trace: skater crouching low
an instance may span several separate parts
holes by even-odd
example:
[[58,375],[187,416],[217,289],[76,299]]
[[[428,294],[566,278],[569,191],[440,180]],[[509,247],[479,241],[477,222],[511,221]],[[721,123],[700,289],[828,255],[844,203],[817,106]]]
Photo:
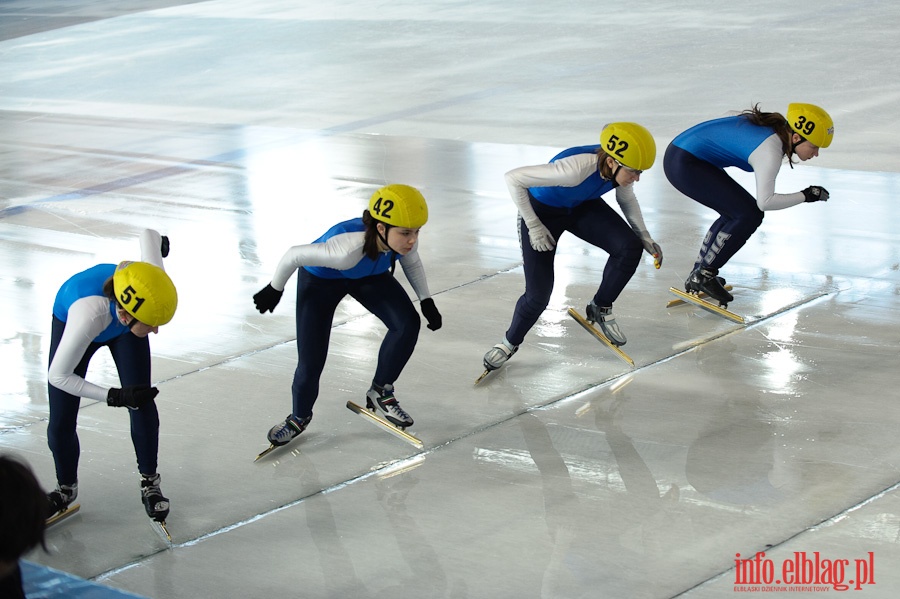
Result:
[[[566,231],[609,254],[599,288],[586,308],[587,320],[598,325],[604,336],[615,346],[625,345],[626,339],[613,313],[613,304],[636,271],[643,250],[654,256],[658,267],[662,262],[662,251],[647,231],[633,187],[642,173],[653,165],[656,153],[655,142],[647,129],[636,123],[619,122],[606,125],[600,135],[600,144],[566,149],[546,164],[518,168],[506,173],[506,181],[513,200],[518,209],[518,224],[525,276],[525,292],[517,301],[512,320],[503,340],[484,355],[485,373],[499,368],[514,354],[549,302],[554,282],[554,262],[557,242]],[[622,219],[600,196],[614,189],[618,203],[628,222]]]
[[[706,233],[695,262],[685,284],[687,293],[704,293],[725,306],[734,299],[726,288],[724,279],[718,276],[719,271],[748,240],[760,225],[766,211],[783,209],[807,202],[827,201],[829,192],[821,186],[810,186],[801,191],[785,194],[775,193],[775,181],[784,159],[793,168],[793,155],[804,161],[818,156],[819,150],[831,144],[834,131],[833,121],[826,111],[812,104],[793,103],[788,106],[787,118],[776,112],[763,112],[757,106],[738,114],[700,123],[677,136],[666,149],[664,160],[665,175],[674,187],[692,199],[716,211],[720,215]],[[729,166],[755,173],[756,198],[729,176],[724,169]]]
[[393,276],[395,260],[399,260],[404,272],[420,302],[420,308],[432,331],[441,328],[442,318],[430,295],[423,266],[418,253],[418,235],[428,216],[426,201],[418,190],[410,186],[395,184],[378,189],[371,197],[363,216],[336,224],[314,242],[290,248],[281,259],[270,284],[252,297],[259,312],[273,311],[280,301],[288,279],[297,271],[296,328],[298,359],[292,386],[292,411],[284,421],[272,427],[267,436],[272,447],[285,445],[305,430],[311,421],[319,390],[319,381],[327,356],[334,312],[342,299],[348,294],[381,320],[388,330],[381,345],[372,384],[366,395],[368,409],[382,413],[386,420],[401,428],[412,426],[413,420],[400,405],[394,393],[394,384],[414,351],[422,322],[405,290]]
[[[51,515],[65,511],[78,495],[77,473],[80,449],[76,428],[80,399],[85,398],[106,402],[110,407],[127,407],[140,477],[141,497],[148,515],[157,522],[164,522],[169,512],[169,501],[161,492],[157,467],[159,436],[159,418],[155,400],[159,390],[151,385],[151,357],[148,337],[173,318],[177,305],[177,294],[174,284],[164,270],[162,259],[168,252],[168,239],[154,230],[145,230],[140,237],[142,261],[97,265],[68,279],[59,290],[54,303],[49,355],[48,390],[50,411],[47,440],[56,466],[57,488],[48,494]],[[116,365],[121,388],[106,388],[88,382],[85,378],[91,357],[102,347],[108,347]]]

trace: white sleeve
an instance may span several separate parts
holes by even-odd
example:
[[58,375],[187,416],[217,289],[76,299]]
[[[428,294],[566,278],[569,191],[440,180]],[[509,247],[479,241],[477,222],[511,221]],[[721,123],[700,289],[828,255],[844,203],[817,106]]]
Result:
[[506,173],[505,178],[509,192],[527,226],[540,222],[530,203],[528,192],[529,187],[574,187],[580,184],[598,170],[598,157],[592,153],[573,155],[550,163],[516,168]]
[[748,158],[748,162],[754,170],[757,190],[756,200],[758,208],[763,211],[784,209],[804,202],[805,198],[802,192],[798,192],[790,194],[781,194],[775,193],[775,182],[783,161],[783,155],[781,142],[777,135],[773,134],[757,147]]
[[107,398],[108,389],[92,384],[74,373],[90,343],[113,322],[108,299],[101,296],[89,296],[75,301],[69,308],[68,317],[62,337],[48,371],[48,380],[51,385],[74,396],[103,401]]
[[616,187],[616,199],[621,209],[623,214],[631,227],[638,237],[644,242],[654,243],[643,220],[642,213],[633,189],[634,183],[623,186]]
[[289,249],[281,259],[271,282],[272,288],[282,292],[287,282],[296,270],[303,266],[318,266],[342,270],[348,270],[357,264],[364,256],[363,249],[365,232],[340,233],[321,243],[315,243],[295,246]]
[[140,236],[141,260],[155,265],[160,268],[164,269],[161,251],[161,236],[157,231],[150,229],[145,229]]
[[431,297],[426,278],[425,270],[418,252],[418,240],[412,250],[398,259],[407,278],[420,301]]

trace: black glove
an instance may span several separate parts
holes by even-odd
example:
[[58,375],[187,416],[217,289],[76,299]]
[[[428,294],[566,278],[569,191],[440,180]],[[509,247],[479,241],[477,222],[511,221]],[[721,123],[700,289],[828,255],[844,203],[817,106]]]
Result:
[[269,284],[252,297],[257,309],[262,314],[267,311],[272,312],[279,303],[283,293],[283,291],[277,291]]
[[435,305],[435,304],[432,298],[428,298],[420,301],[420,306],[422,313],[428,321],[427,327],[434,332],[442,327],[442,317]]
[[805,197],[805,202],[827,201],[830,196],[829,192],[825,188],[818,186],[810,186],[802,191]]
[[107,405],[113,407],[127,407],[133,410],[140,408],[143,404],[154,399],[159,392],[157,388],[144,385],[120,388],[112,388],[108,390]]

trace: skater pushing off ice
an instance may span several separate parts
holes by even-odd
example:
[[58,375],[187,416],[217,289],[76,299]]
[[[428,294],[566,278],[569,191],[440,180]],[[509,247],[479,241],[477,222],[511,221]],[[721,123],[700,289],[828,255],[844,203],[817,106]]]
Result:
[[[600,144],[570,148],[560,153],[547,164],[521,167],[506,173],[506,182],[518,212],[518,226],[525,273],[525,292],[517,301],[510,326],[502,340],[484,355],[485,374],[499,368],[516,353],[526,334],[536,322],[549,303],[554,283],[554,264],[557,242],[566,231],[609,254],[598,290],[586,307],[587,321],[598,325],[603,336],[615,346],[623,346],[627,340],[613,314],[613,304],[635,272],[645,250],[654,257],[658,268],[662,261],[662,251],[647,231],[634,190],[634,184],[655,161],[656,145],[649,131],[638,123],[616,122],[605,126],[600,133]],[[622,219],[600,196],[614,189],[618,203],[628,222]]]
[[[51,517],[58,516],[69,510],[78,494],[78,466],[80,447],[76,428],[80,397],[102,401],[113,407],[125,407],[130,418],[131,434],[140,475],[140,492],[147,514],[155,521],[163,525],[169,512],[169,500],[162,494],[157,466],[159,438],[159,419],[155,399],[159,390],[151,385],[151,356],[148,336],[173,319],[177,304],[177,294],[174,284],[164,270],[162,258],[168,254],[168,239],[148,228],[140,236],[142,261],[100,264],[69,278],[60,289],[54,302],[49,354],[49,408],[48,441],[56,467],[57,487],[48,496]],[[85,379],[91,357],[102,347],[108,348],[115,362],[121,387],[107,388],[91,383]]]
[[400,405],[395,395],[394,384],[414,351],[422,322],[407,293],[393,275],[395,261],[399,260],[404,273],[420,301],[420,308],[431,330],[438,330],[442,324],[442,318],[430,295],[422,262],[418,253],[418,233],[429,217],[426,202],[419,190],[406,185],[394,184],[379,189],[371,196],[368,208],[361,217],[336,224],[313,243],[291,247],[281,259],[270,284],[252,297],[260,313],[274,310],[281,298],[288,279],[297,271],[296,328],[298,359],[292,386],[293,408],[287,418],[269,431],[268,438],[271,445],[260,457],[275,447],[285,445],[305,430],[312,419],[314,405],[319,393],[319,381],[326,360],[334,313],[341,300],[349,294],[384,323],[388,330],[381,345],[371,386],[366,395],[367,408],[401,429],[411,426],[414,420]]
[[[692,199],[714,210],[720,215],[707,232],[692,270],[684,284],[687,294],[706,294],[723,306],[734,300],[718,272],[747,241],[763,221],[765,211],[782,209],[808,202],[827,201],[830,195],[825,188],[813,185],[795,193],[783,194],[775,193],[775,181],[784,159],[793,168],[795,154],[802,162],[818,156],[819,150],[831,144],[834,132],[833,121],[826,111],[813,104],[793,103],[788,106],[787,117],[775,112],[762,112],[758,105],[739,114],[700,123],[677,136],[666,149],[664,160],[665,175],[675,188]],[[756,174],[756,198],[727,174],[724,168],[731,166]]]

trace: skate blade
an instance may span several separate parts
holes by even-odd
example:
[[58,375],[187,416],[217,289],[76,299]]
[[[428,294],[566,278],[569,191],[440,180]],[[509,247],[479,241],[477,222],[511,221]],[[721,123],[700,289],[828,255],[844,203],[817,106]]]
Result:
[[[673,299],[668,301],[666,307],[669,308],[681,305],[686,303],[686,301],[682,299]],[[696,296],[702,299],[709,297],[706,293],[701,292]],[[733,288],[731,284],[723,286],[726,291],[731,291]]]
[[257,456],[254,461],[255,462],[259,460],[273,451],[279,447],[281,447],[273,444],[269,444],[271,445],[266,449],[257,455]]
[[52,515],[46,521],[45,526],[49,527],[59,523],[67,519],[71,516],[77,513],[80,509],[80,504],[70,504],[67,508]]
[[485,371],[475,380],[474,384],[477,385],[490,374],[491,370],[489,369],[485,369]]
[[170,546],[172,545],[172,538],[169,532],[165,521],[160,522],[151,519],[151,525],[156,533]]
[[697,306],[710,312],[740,324],[745,324],[745,319],[741,316],[692,294],[687,293],[671,286],[670,292],[674,294],[681,299]]
[[387,431],[405,441],[420,449],[424,449],[424,443],[416,437],[406,432],[395,425],[380,417],[373,414],[369,410],[358,405],[351,401],[347,401],[346,407],[355,413],[361,416],[368,421]]
[[581,326],[615,353],[621,359],[632,367],[636,366],[633,359],[620,349],[617,345],[613,344],[610,340],[592,325],[580,314],[574,308],[568,308],[568,314],[576,320]]

